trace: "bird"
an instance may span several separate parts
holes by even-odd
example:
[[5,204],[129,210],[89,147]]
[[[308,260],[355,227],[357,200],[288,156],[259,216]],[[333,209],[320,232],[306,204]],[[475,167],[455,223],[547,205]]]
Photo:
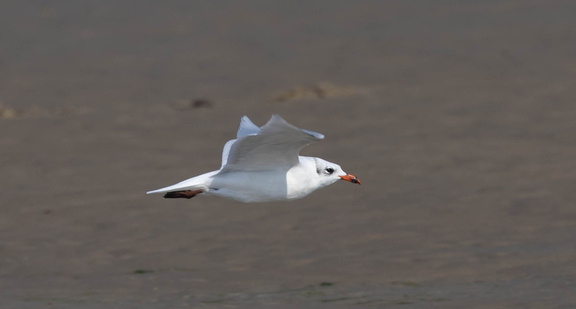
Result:
[[307,145],[324,139],[324,135],[319,133],[299,128],[289,123],[277,114],[273,114],[268,122],[263,127],[258,127],[246,116],[242,116],[236,138],[229,141],[224,145],[222,156],[222,163],[220,169],[199,175],[170,186],[146,192],[147,194],[164,193],[164,198],[184,198],[189,199],[199,195],[214,196],[226,198],[246,203],[282,201],[287,201],[302,198],[316,190],[334,183],[339,180],[343,180],[356,184],[362,184],[356,176],[344,172],[339,165],[320,158],[299,155],[301,149]]

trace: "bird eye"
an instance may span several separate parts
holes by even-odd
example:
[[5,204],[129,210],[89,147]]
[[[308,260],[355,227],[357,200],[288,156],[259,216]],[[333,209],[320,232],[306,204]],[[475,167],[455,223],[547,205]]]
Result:
[[325,169],[326,172],[330,174],[332,174],[334,171],[334,169],[330,167],[329,167]]

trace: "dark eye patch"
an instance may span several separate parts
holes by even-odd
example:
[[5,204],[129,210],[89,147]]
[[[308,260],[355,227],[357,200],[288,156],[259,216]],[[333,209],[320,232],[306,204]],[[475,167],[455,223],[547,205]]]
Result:
[[330,174],[332,174],[334,171],[334,169],[330,167],[329,167],[325,169],[326,172]]

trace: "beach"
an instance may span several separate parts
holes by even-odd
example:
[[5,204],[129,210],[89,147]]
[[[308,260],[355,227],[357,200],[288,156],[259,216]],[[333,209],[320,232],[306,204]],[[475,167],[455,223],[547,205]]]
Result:
[[[576,159],[576,48],[576,4],[569,1],[460,2],[456,1],[316,1],[307,3],[283,1],[165,1],[90,2],[7,1],[0,12],[0,159],[3,175],[0,179],[0,308],[541,308],[576,308]],[[241,116],[246,115],[261,126],[275,113],[298,127],[324,134],[326,139],[304,148],[301,154],[336,162],[363,182],[360,186],[341,181],[296,201],[250,204],[210,197],[174,200],[144,193],[219,168],[223,144],[235,137]]]

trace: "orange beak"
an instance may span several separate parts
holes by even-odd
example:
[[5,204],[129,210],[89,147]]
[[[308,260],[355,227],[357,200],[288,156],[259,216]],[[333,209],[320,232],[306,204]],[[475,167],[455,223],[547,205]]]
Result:
[[361,184],[360,180],[356,178],[356,176],[349,174],[347,174],[343,176],[338,176],[343,180],[348,181],[352,183]]

